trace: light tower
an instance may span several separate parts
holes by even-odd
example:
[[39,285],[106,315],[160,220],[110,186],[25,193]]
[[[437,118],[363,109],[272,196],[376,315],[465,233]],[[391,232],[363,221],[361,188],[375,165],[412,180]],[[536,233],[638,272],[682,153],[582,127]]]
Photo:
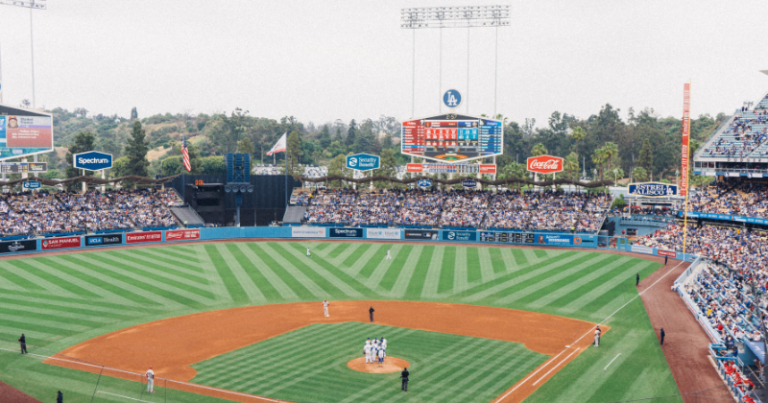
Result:
[[401,9],[401,29],[413,29],[412,80],[412,113],[411,118],[415,116],[415,29],[440,28],[439,69],[439,82],[438,95],[442,95],[442,28],[467,28],[467,78],[465,91],[466,95],[466,110],[469,114],[469,84],[470,72],[469,68],[470,56],[470,28],[496,28],[494,75],[494,118],[496,114],[496,97],[498,58],[498,27],[510,26],[510,5],[495,5],[490,6],[439,7],[407,8]]
[[[35,89],[34,66],[33,26],[33,10],[45,10],[47,6],[46,0],[0,0],[0,5],[4,5],[22,7],[30,9],[30,40],[31,62],[32,92],[32,107],[35,108]],[[0,105],[3,101],[2,96],[2,75],[1,60],[0,62]]]

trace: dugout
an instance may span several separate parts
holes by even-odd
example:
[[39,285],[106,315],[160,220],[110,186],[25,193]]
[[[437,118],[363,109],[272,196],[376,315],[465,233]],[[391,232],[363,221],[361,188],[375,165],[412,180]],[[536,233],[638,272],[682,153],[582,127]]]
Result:
[[[226,175],[182,175],[175,178],[169,183],[182,197],[201,217],[208,224],[228,225],[235,222],[236,210],[235,193],[224,193],[224,186],[226,182]],[[242,204],[240,209],[241,219],[241,226],[265,226],[275,221],[280,221],[285,213],[286,205],[294,188],[301,187],[302,183],[290,176],[280,175],[250,175],[250,183],[254,188],[253,193],[242,193]]]

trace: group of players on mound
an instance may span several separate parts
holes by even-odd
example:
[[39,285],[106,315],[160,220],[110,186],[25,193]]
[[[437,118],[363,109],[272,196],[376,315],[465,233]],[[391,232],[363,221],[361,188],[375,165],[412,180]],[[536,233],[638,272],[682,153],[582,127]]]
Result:
[[375,337],[373,341],[369,338],[366,340],[363,351],[366,358],[366,364],[371,363],[375,363],[383,364],[385,360],[387,343],[386,339],[382,337],[380,340]]

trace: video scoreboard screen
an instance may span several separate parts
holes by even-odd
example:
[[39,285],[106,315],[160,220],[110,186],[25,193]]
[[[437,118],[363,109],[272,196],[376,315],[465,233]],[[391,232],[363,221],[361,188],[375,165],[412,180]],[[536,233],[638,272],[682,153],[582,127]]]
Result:
[[501,121],[471,116],[451,114],[430,117],[402,122],[401,145],[401,153],[429,159],[444,161],[460,161],[479,158],[491,157],[503,153],[503,127]]
[[519,244],[532,243],[536,243],[536,238],[534,233],[507,232],[489,231],[480,232],[480,241],[485,242],[492,242],[515,243]]

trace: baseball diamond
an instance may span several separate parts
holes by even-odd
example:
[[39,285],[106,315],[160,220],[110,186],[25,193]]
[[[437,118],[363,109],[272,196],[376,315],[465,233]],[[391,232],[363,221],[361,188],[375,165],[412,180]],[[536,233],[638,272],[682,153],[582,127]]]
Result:
[[[92,252],[0,260],[0,316],[3,320],[0,337],[7,340],[25,331],[30,351],[41,356],[36,361],[19,356],[12,344],[3,340],[0,365],[3,381],[41,399],[55,388],[64,389],[69,401],[90,401],[96,387],[95,401],[120,401],[113,395],[139,397],[140,374],[152,365],[158,379],[152,399],[165,392],[176,401],[257,401],[225,390],[297,401],[331,402],[368,396],[388,396],[386,379],[397,374],[361,374],[346,367],[346,363],[358,356],[345,354],[347,346],[356,352],[362,345],[361,335],[386,336],[396,356],[411,363],[410,402],[422,393],[427,402],[451,389],[464,401],[488,402],[507,394],[501,401],[608,401],[675,394],[676,387],[633,281],[636,272],[644,279],[663,265],[633,256],[572,250],[454,246],[422,244],[347,242],[280,242],[228,242],[104,250]],[[512,368],[495,349],[492,341],[525,343],[509,350],[532,356]],[[428,333],[441,340],[467,336],[466,343],[477,346],[463,353],[452,343],[435,342],[435,351],[419,351],[418,347]],[[443,352],[454,357],[455,378],[431,362]],[[375,377],[357,389],[334,387],[339,378]],[[605,330],[600,347],[588,346],[592,336],[581,337],[599,322]],[[464,370],[468,378],[485,380],[483,393],[467,393],[474,383],[454,381]],[[285,329],[256,337],[249,331],[285,321]],[[239,326],[252,326],[248,332],[229,333],[214,318]],[[549,318],[536,324],[518,319],[503,320],[505,314]],[[498,321],[497,334],[482,334],[477,324]],[[270,349],[296,336],[298,350]],[[190,321],[199,328],[192,332],[164,325]],[[175,379],[209,387],[204,390],[189,385],[163,384],[160,379]],[[163,347],[176,345],[187,353],[163,357]],[[212,368],[218,364],[238,369],[223,378]],[[187,371],[173,368],[184,356],[192,357]],[[331,353],[314,349],[330,341],[340,346]],[[376,308],[376,323],[367,325],[368,305]],[[397,304],[426,304],[424,309],[396,309]],[[570,332],[560,325],[569,321],[584,324]],[[101,351],[102,341],[126,342]],[[74,366],[70,357],[82,357],[78,370],[61,366]],[[322,300],[330,300],[329,317],[324,317]],[[393,332],[387,335],[364,329],[371,326]],[[95,387],[102,364],[106,365],[99,386]],[[478,311],[499,312],[495,319]],[[396,378],[390,387],[400,391]],[[42,386],[24,389],[31,382]],[[304,255],[311,248],[312,260]]]

